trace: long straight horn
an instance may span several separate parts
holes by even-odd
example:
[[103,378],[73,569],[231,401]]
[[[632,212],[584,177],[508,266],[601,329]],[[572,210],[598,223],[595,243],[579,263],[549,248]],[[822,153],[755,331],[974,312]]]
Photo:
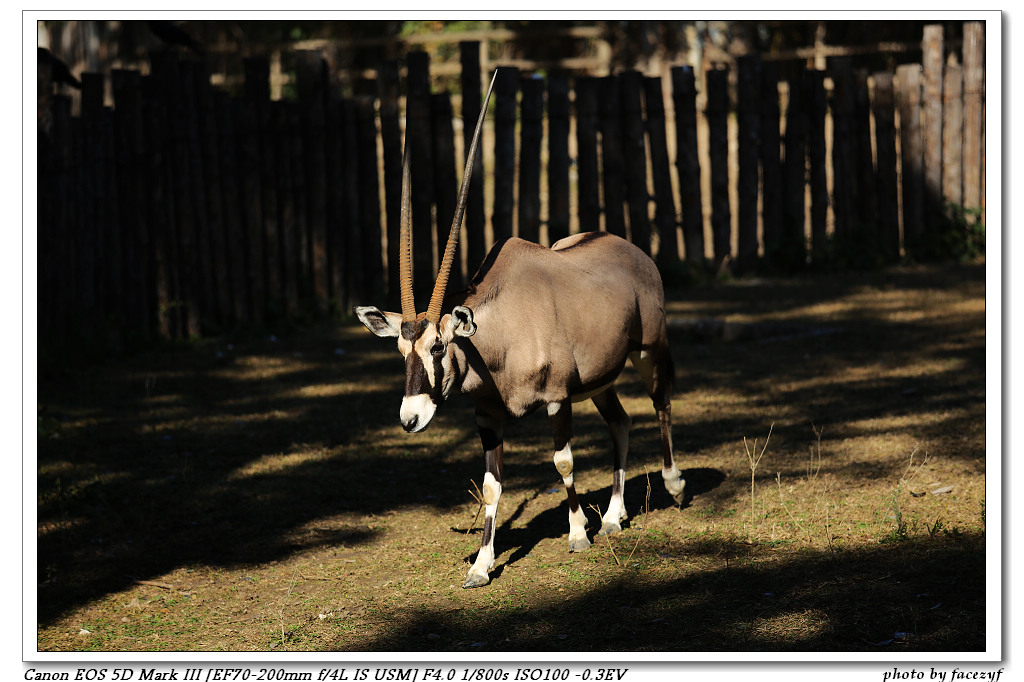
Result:
[[497,74],[496,69],[481,109],[467,157],[466,165],[451,229],[430,301],[426,314],[426,319],[436,325],[440,320],[442,304],[459,237],[459,233],[465,210],[469,186],[471,179],[479,141],[491,93],[493,89]]
[[402,184],[400,218],[399,268],[400,292],[403,321],[408,322],[416,321],[416,314],[413,290],[412,248],[410,202],[410,161],[407,147],[403,152]]

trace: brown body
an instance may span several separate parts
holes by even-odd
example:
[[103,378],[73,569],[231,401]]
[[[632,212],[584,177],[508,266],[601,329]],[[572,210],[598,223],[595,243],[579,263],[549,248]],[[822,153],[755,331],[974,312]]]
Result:
[[630,352],[667,350],[663,292],[660,277],[652,260],[633,244],[607,233],[581,233],[558,242],[550,249],[514,237],[496,245],[466,292],[453,297],[453,302],[471,309],[478,329],[472,337],[456,338],[457,365],[464,368],[460,389],[474,396],[479,408],[519,418],[546,404],[583,400],[608,387],[622,370]]

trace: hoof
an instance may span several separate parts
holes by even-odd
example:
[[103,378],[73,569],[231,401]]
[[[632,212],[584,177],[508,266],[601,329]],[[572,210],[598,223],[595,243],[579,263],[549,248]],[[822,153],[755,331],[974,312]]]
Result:
[[682,491],[681,493],[672,496],[675,503],[680,506],[683,506],[685,499],[685,495]]
[[608,535],[622,531],[621,525],[617,523],[613,523],[606,521],[604,521],[598,535],[600,536],[604,535]]
[[570,538],[569,543],[569,552],[581,552],[587,550],[591,545],[590,540],[585,536],[576,539]]
[[462,588],[473,588],[487,585],[490,581],[489,575],[471,572],[467,576]]

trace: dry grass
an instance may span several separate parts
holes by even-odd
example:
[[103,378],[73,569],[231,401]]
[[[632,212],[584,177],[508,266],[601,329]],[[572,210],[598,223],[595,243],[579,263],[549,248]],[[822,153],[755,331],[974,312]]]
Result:
[[[527,418],[506,431],[505,483],[496,538],[497,561],[491,585],[472,591],[459,587],[481,540],[471,483],[484,469],[469,401],[453,399],[426,433],[407,436],[396,423],[403,365],[396,350],[352,324],[262,338],[218,340],[84,369],[39,367],[38,646],[43,650],[156,651],[432,650],[879,651],[980,650],[985,646],[985,351],[983,266],[949,266],[790,280],[748,281],[669,293],[672,320],[714,318],[740,324],[788,324],[784,331],[747,335],[730,342],[672,330],[678,377],[674,414],[677,457],[693,497],[681,510],[646,472],[658,453],[658,424],[637,376],[628,369],[620,383],[621,402],[634,419],[625,493],[630,525],[582,554],[566,553],[565,493],[551,461],[550,434],[543,418]],[[575,481],[594,532],[610,492],[608,431],[591,403],[575,407]],[[771,443],[753,467],[743,444],[770,431]],[[909,640],[892,642],[894,632],[915,633]]]

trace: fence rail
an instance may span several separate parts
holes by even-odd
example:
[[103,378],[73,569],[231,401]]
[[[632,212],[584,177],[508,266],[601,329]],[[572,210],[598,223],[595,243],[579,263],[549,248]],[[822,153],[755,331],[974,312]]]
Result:
[[[405,59],[405,98],[400,97],[400,63],[392,60],[379,65],[377,96],[334,99],[323,56],[315,49],[297,52],[296,100],[271,100],[269,58],[246,58],[244,95],[234,98],[213,85],[204,63],[155,54],[148,76],[129,69],[109,73],[114,106],[103,106],[106,75],[83,74],[81,115],[72,117],[69,97],[53,95],[42,65],[39,152],[39,344],[86,343],[120,346],[162,338],[189,338],[243,325],[319,317],[382,297],[396,305],[397,230],[403,119],[412,160],[416,286],[429,288],[454,208],[457,172],[466,146],[464,120],[475,120],[482,100],[480,44],[464,41],[459,52],[463,93],[457,113],[447,92],[432,92],[429,56],[414,50]],[[923,65],[904,64],[893,73],[855,70],[848,57],[831,57],[827,71],[812,69],[780,82],[777,64],[754,55],[706,73],[706,108],[698,106],[698,74],[689,66],[672,67],[669,78],[646,78],[634,70],[604,77],[533,76],[509,65],[499,73],[482,156],[486,169],[475,172],[462,238],[463,276],[469,275],[494,240],[515,234],[548,243],[575,231],[602,229],[628,237],[669,269],[681,262],[732,268],[741,275],[765,266],[781,271],[828,263],[838,243],[876,262],[895,262],[907,249],[926,253],[951,205],[984,207],[984,26],[968,23],[958,64],[949,63],[939,27],[929,27],[922,42]]]

